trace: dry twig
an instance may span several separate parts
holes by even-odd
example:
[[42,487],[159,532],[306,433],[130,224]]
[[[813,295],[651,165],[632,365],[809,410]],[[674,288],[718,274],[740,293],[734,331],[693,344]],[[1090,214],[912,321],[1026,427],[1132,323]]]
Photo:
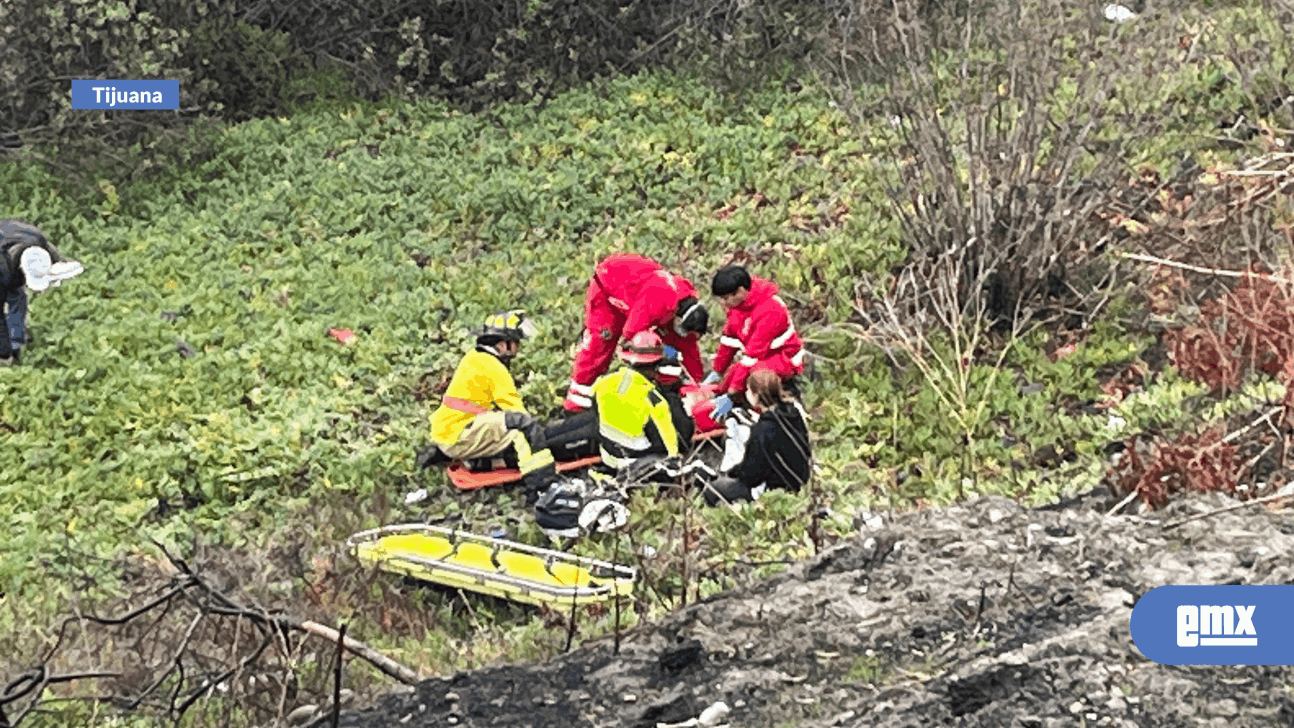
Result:
[[1294,484],[1285,486],[1279,493],[1247,501],[1241,503],[1188,517],[1162,526],[1162,530],[1168,530],[1182,525],[1186,523],[1241,509],[1256,504],[1261,504],[1288,498],[1294,498]]

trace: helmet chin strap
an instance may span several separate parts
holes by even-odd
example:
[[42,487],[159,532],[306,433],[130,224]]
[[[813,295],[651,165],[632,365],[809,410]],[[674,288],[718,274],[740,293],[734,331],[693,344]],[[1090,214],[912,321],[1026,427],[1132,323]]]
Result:
[[500,351],[496,345],[478,345],[479,349],[492,354],[505,363],[510,362],[515,356],[515,354],[509,354]]
[[699,300],[693,304],[679,317],[679,324],[675,328],[676,333],[681,336],[685,336],[689,333],[686,328],[686,321],[701,305]]

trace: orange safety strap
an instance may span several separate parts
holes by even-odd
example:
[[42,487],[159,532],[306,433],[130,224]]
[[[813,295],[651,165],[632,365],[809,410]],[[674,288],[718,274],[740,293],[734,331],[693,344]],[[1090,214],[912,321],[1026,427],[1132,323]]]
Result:
[[473,415],[482,414],[488,412],[488,408],[470,400],[451,396],[444,396],[442,403],[443,405],[453,410]]

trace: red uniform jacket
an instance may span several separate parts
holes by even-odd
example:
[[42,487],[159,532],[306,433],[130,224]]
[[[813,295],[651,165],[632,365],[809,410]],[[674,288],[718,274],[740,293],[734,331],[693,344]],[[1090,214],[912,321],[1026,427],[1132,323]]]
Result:
[[700,381],[705,374],[697,336],[680,337],[674,332],[673,321],[679,301],[689,297],[698,298],[697,290],[686,278],[674,275],[649,258],[633,254],[618,254],[607,257],[595,268],[594,281],[601,289],[609,303],[626,318],[620,334],[621,339],[630,339],[639,332],[655,328],[660,332],[664,344],[678,350],[682,364],[696,381]]
[[727,310],[726,322],[713,363],[713,370],[724,375],[719,388],[720,392],[739,392],[744,389],[746,377],[759,364],[771,369],[784,379],[800,374],[803,370],[803,353],[802,344],[792,322],[786,305],[777,294],[779,288],[770,281],[753,276],[749,294],[740,305]]

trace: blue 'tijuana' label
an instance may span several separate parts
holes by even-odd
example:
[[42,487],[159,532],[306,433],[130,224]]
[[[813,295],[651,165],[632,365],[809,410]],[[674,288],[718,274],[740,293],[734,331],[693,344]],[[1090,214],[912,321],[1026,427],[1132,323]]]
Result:
[[179,108],[179,80],[89,80],[77,79],[72,81],[71,99],[73,109],[134,110],[175,110]]

